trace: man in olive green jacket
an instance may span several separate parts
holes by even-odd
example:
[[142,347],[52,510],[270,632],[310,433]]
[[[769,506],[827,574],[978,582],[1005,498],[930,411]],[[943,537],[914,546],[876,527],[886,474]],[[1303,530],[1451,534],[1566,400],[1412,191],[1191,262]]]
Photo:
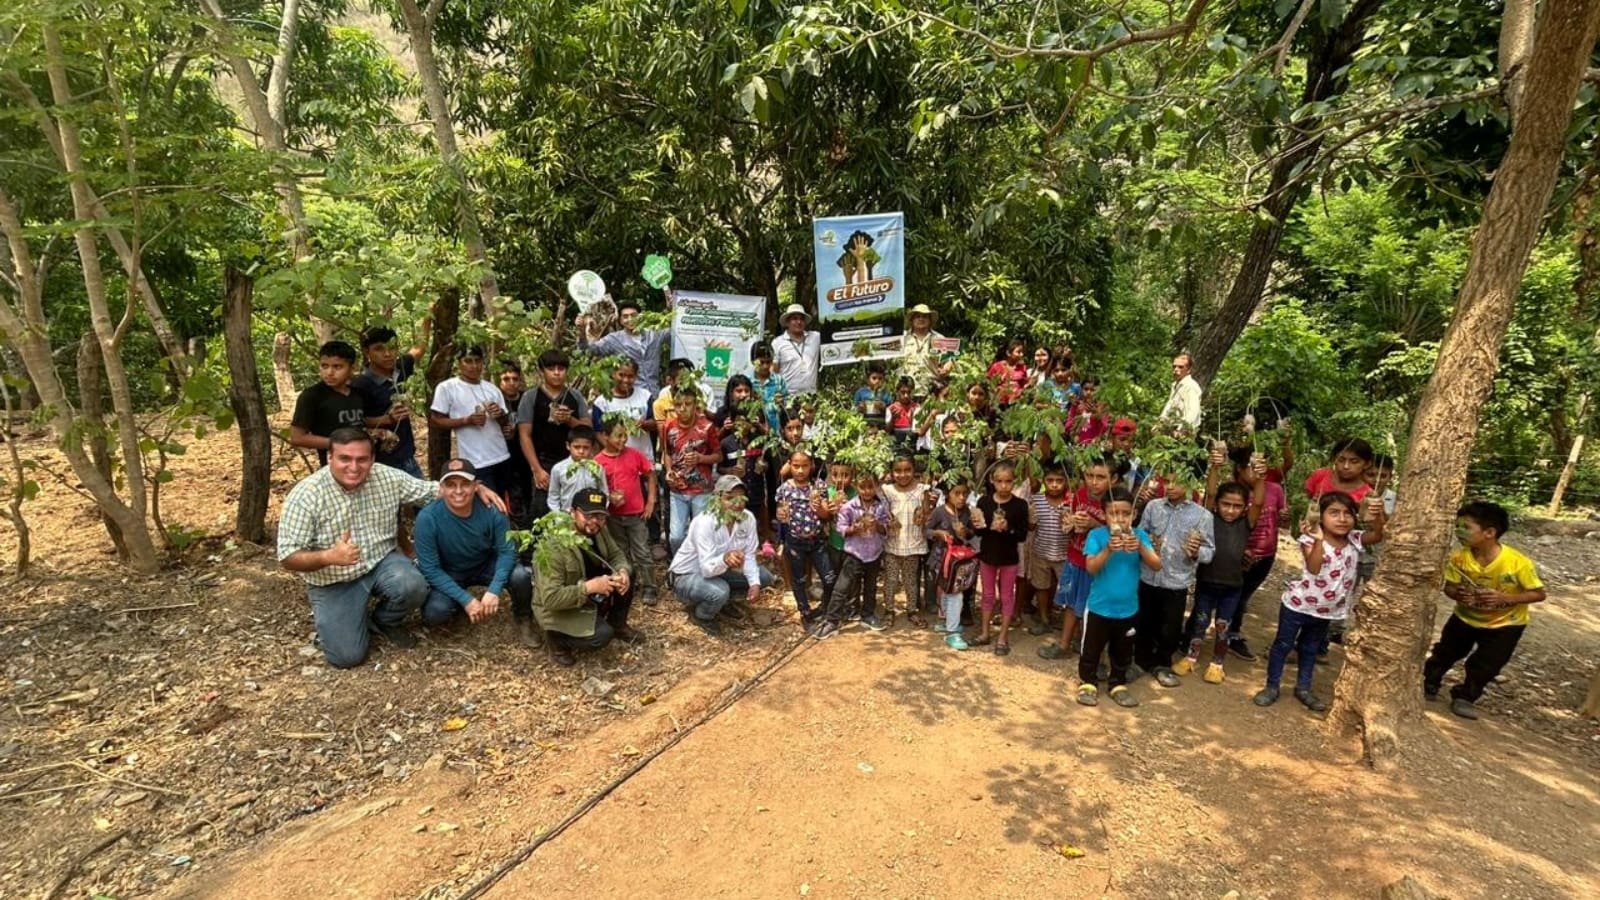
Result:
[[574,651],[598,650],[616,639],[631,644],[643,639],[641,634],[626,623],[633,597],[630,567],[626,551],[612,538],[606,527],[610,499],[599,491],[584,490],[574,498],[571,513],[576,531],[584,540],[577,545],[547,553],[538,561],[537,592],[532,605],[539,625],[546,631],[550,653],[557,665],[570,666],[576,663]]

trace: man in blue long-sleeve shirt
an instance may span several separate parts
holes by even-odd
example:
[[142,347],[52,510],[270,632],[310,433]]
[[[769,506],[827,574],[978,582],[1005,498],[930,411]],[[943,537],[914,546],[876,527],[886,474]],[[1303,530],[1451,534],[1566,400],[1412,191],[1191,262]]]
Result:
[[[509,593],[523,643],[534,647],[542,643],[542,637],[533,626],[531,610],[532,578],[529,568],[517,564],[515,549],[508,536],[509,522],[506,516],[475,499],[476,471],[470,462],[455,458],[447,464],[440,481],[442,501],[431,504],[418,515],[414,535],[418,567],[431,588],[422,609],[424,622],[432,626],[446,623],[464,611],[473,623],[481,622],[499,609],[502,595]],[[486,584],[488,590],[475,599],[467,587]]]

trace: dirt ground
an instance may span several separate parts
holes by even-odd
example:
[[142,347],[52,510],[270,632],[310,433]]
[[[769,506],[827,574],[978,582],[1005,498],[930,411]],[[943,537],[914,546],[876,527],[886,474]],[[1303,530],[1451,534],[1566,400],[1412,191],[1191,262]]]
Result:
[[[1264,664],[1230,661],[1228,683],[1163,690],[1141,680],[1139,710],[1077,707],[1069,668],[1034,656],[1035,638],[1019,637],[1012,657],[950,652],[930,632],[851,630],[822,645],[800,642],[790,614],[774,607],[756,624],[715,641],[687,625],[671,603],[638,614],[653,639],[637,650],[608,651],[565,671],[513,645],[511,621],[425,635],[418,651],[378,651],[362,669],[330,671],[310,646],[310,613],[302,590],[260,550],[206,537],[186,552],[184,565],[147,580],[118,572],[85,502],[51,479],[30,507],[39,572],[7,583],[0,638],[8,648],[0,701],[0,797],[12,826],[0,834],[0,896],[459,897],[505,866],[489,896],[1013,896],[1222,897],[1367,896],[1404,873],[1451,897],[1593,897],[1600,886],[1600,726],[1574,714],[1600,652],[1600,541],[1529,538],[1553,591],[1476,724],[1433,706],[1401,776],[1368,773],[1298,705],[1250,706]],[[165,503],[169,523],[215,536],[226,533],[237,488],[231,435],[206,440],[177,461],[178,477]],[[638,771],[517,866],[519,853],[634,768]],[[1264,647],[1272,604],[1263,602],[1246,630]],[[1336,647],[1317,684],[1327,692],[1342,657]],[[304,470],[279,469],[273,486],[279,497]],[[9,558],[11,535],[0,530],[0,558]]]

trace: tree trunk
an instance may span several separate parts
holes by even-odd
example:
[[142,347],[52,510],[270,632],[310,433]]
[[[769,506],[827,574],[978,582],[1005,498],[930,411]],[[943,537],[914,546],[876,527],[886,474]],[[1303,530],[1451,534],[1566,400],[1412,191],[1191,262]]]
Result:
[[1462,495],[1481,408],[1489,395],[1516,296],[1556,181],[1580,79],[1600,28],[1600,0],[1545,0],[1527,68],[1525,93],[1504,160],[1493,178],[1453,316],[1440,347],[1436,366],[1413,420],[1395,516],[1377,572],[1359,599],[1354,615],[1360,625],[1347,641],[1347,663],[1337,682],[1330,722],[1335,728],[1360,733],[1366,760],[1376,768],[1396,765],[1404,728],[1421,720],[1420,666],[1431,637],[1442,566],[1453,536],[1454,510]]
[[441,161],[456,183],[457,222],[468,257],[481,266],[478,294],[470,304],[469,315],[478,318],[486,317],[500,294],[496,277],[486,251],[481,224],[473,198],[473,193],[461,164],[450,105],[443,86],[434,49],[433,32],[445,0],[431,0],[425,12],[415,0],[399,0],[399,7],[406,25],[425,101],[428,108]]
[[[5,439],[11,464],[11,476],[13,483],[6,514],[17,534],[17,546],[15,560],[15,575],[19,577],[27,575],[31,561],[31,530],[22,509],[27,493],[27,473],[17,447],[17,441],[8,434]],[[3,406],[8,430],[14,408],[9,386],[0,379],[0,395],[3,399]]]
[[243,459],[241,488],[236,515],[235,534],[238,540],[259,544],[265,541],[265,522],[270,490],[271,462],[271,435],[251,338],[253,279],[231,266],[225,272],[223,329],[231,380],[229,397],[239,430]]
[[[112,461],[106,436],[105,421],[103,363],[99,345],[94,334],[91,330],[81,337],[76,363],[80,403],[80,420],[89,424],[84,435],[84,442],[94,467],[108,483],[112,482]],[[101,519],[120,559],[128,559],[128,549],[117,521],[101,510]]]
[[[431,312],[433,348],[425,373],[429,394],[423,401],[425,405],[431,402],[432,393],[439,383],[451,377],[456,335],[459,325],[461,303],[459,292],[452,287],[441,293],[432,306]],[[428,473],[430,478],[438,480],[451,456],[451,430],[434,426],[430,423],[428,427]]]
[[[1193,378],[1207,386],[1220,369],[1224,357],[1254,315],[1271,271],[1289,217],[1310,187],[1303,173],[1315,160],[1323,140],[1314,136],[1323,124],[1320,116],[1307,116],[1288,130],[1283,151],[1272,168],[1266,199],[1252,227],[1239,270],[1224,301],[1190,350]],[[1327,100],[1342,93],[1347,83],[1347,70],[1364,39],[1367,22],[1377,12],[1382,0],[1356,0],[1338,27],[1320,36],[1307,63],[1307,78],[1301,105]]]
[[285,413],[291,412],[298,394],[290,367],[290,359],[293,341],[287,332],[277,332],[274,337],[273,362],[275,389],[277,395],[279,411]]

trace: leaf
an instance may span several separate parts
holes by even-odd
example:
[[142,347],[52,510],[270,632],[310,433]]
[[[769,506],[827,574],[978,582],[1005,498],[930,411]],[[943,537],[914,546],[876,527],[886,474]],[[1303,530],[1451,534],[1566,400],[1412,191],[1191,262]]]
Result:
[[443,732],[452,732],[464,729],[468,724],[468,719],[461,717],[452,717],[447,719],[441,724],[440,729]]
[[1062,844],[1057,847],[1057,852],[1062,856],[1069,859],[1077,859],[1082,858],[1086,855],[1085,851],[1071,844]]
[[730,5],[732,9],[733,13],[736,18],[742,18],[747,8],[748,0],[730,0]]

